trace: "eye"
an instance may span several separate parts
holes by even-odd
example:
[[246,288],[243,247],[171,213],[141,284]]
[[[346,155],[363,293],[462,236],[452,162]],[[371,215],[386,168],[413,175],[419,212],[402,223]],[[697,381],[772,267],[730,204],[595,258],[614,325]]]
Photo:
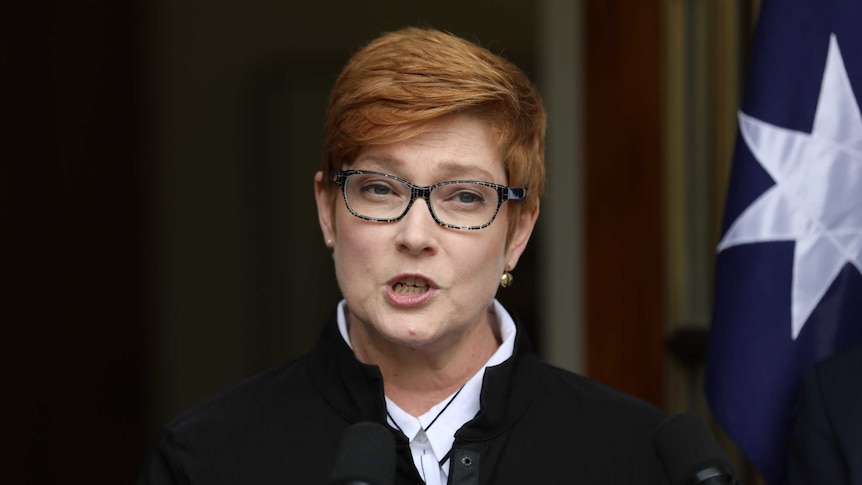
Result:
[[390,194],[393,192],[392,188],[388,185],[379,181],[370,181],[363,184],[360,188],[360,192],[363,193],[373,195],[382,196]]
[[484,202],[484,198],[479,194],[471,191],[463,190],[455,194],[454,199],[461,203],[468,204],[475,204]]
[[487,188],[481,185],[473,183],[455,183],[438,187],[435,191],[442,209],[461,212],[468,211],[474,211],[485,207],[493,193],[487,193]]

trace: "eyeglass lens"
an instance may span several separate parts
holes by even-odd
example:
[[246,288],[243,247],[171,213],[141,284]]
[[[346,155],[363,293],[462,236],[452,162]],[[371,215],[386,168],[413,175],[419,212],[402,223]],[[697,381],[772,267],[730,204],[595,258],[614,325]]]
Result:
[[[432,187],[430,194],[430,208],[436,218],[443,224],[465,227],[483,226],[491,222],[496,214],[499,204],[499,195],[496,188],[474,182],[445,182]],[[397,219],[405,213],[411,200],[412,188],[396,179],[379,174],[355,173],[346,177],[344,189],[348,206],[356,214],[366,218],[385,221]]]

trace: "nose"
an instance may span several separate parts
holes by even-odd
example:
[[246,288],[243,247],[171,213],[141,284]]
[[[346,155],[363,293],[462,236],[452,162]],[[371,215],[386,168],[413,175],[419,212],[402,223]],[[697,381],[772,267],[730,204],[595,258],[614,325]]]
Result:
[[419,197],[413,203],[406,214],[400,221],[396,222],[398,229],[396,240],[399,250],[415,255],[436,252],[436,232],[439,227],[432,216],[427,199]]

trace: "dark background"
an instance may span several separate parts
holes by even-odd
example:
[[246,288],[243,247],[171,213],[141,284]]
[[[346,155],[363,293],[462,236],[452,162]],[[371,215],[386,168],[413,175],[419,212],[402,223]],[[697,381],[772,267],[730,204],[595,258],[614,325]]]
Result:
[[[439,27],[476,41],[515,62],[536,80],[539,30],[538,1],[440,1],[421,7],[402,2],[136,1],[83,0],[78,2],[6,2],[0,9],[0,67],[4,144],[0,170],[0,212],[4,297],[0,316],[7,330],[4,375],[11,382],[7,460],[13,465],[3,473],[5,483],[131,483],[160,423],[219,388],[305,350],[338,299],[330,259],[320,239],[310,187],[317,166],[324,100],[337,71],[355,49],[381,32],[409,24]],[[584,77],[585,159],[587,328],[587,374],[664,407],[663,226],[661,200],[661,70],[660,1],[584,2]],[[536,235],[516,274],[516,287],[499,297],[521,314],[537,344],[542,332],[535,295],[541,258]]]

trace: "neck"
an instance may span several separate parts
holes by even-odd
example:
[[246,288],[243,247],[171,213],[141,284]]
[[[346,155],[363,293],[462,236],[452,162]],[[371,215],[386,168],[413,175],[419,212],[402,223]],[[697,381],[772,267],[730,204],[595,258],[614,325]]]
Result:
[[393,343],[371,332],[367,326],[349,319],[351,344],[358,359],[364,363],[378,366],[383,377],[386,396],[406,412],[414,416],[420,416],[432,407],[457,391],[484,366],[500,345],[501,341],[496,316],[489,311],[460,335],[453,337],[450,344],[429,345],[424,348],[407,347]]

